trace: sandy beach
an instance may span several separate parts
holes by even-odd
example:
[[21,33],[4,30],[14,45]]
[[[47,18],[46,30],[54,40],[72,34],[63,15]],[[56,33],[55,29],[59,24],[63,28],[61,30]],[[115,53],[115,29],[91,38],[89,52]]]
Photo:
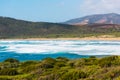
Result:
[[120,37],[86,37],[84,38],[25,38],[21,39],[23,38],[10,39],[0,39],[1,40],[106,40],[110,41],[115,40],[116,41],[120,41]]

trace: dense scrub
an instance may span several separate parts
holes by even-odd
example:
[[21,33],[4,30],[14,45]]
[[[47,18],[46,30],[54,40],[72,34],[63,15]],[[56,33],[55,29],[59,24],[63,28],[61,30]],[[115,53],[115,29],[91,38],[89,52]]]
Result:
[[47,58],[40,61],[31,61],[19,62],[18,60],[14,59],[8,59],[3,62],[0,63],[0,80],[120,80],[120,57],[118,56],[110,56],[101,58],[97,58],[93,56],[89,57],[91,58],[83,58],[74,60],[66,59],[68,58],[59,57],[55,59],[51,58]]

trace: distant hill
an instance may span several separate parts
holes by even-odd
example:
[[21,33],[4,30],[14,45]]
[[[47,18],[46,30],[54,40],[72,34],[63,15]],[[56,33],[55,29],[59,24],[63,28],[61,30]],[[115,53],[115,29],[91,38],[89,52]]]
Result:
[[83,17],[70,20],[69,20],[63,23],[66,24],[78,25],[89,24],[120,24],[120,14],[112,13],[108,13],[110,14],[103,14],[91,15]]
[[83,25],[71,25],[55,23],[41,22],[32,22],[20,20],[15,19],[11,18],[4,17],[0,17],[0,37],[1,39],[6,38],[53,38],[66,37],[64,38],[71,37],[85,37],[92,36],[107,35],[111,35],[120,36],[120,25],[112,24],[99,24]]

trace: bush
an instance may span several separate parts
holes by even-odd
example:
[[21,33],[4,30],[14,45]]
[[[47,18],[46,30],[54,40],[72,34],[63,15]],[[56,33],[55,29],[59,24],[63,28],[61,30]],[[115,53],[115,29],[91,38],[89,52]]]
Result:
[[10,59],[6,59],[4,62],[16,63],[19,63],[19,60],[13,58],[9,58]]
[[19,63],[13,63],[5,62],[3,63],[2,63],[0,67],[1,69],[12,68],[18,68],[19,67]]
[[75,61],[68,61],[66,64],[66,66],[73,68],[75,65]]
[[64,67],[65,65],[65,63],[63,62],[57,62],[55,65],[55,67]]
[[0,75],[10,75],[8,76],[18,75],[19,74],[17,70],[16,69],[12,69],[10,68],[8,69],[4,69],[0,70]]
[[55,59],[58,61],[65,61],[65,62],[70,60],[64,57],[59,57]]
[[118,56],[112,56],[103,58],[100,59],[98,64],[102,67],[110,67],[115,65],[119,65],[120,64]]
[[12,79],[4,78],[0,78],[0,80],[14,80]]
[[86,60],[84,59],[80,59],[74,62],[74,63],[76,67],[80,67],[85,65],[86,64]]
[[70,71],[64,74],[61,79],[64,80],[75,80],[82,79],[87,77],[87,74],[81,71],[79,71],[73,70],[75,71]]
[[[50,58],[43,59],[43,60],[39,62],[37,61],[28,61],[24,62],[16,63],[17,62],[10,59],[6,60],[5,62],[1,62],[0,65],[0,80],[19,80],[53,80],[99,80],[113,80],[120,79],[120,57],[116,56],[107,56],[109,57],[97,58],[92,57],[90,58],[84,58],[73,60],[69,60],[69,61],[64,58],[60,57],[56,59]],[[14,63],[11,63],[12,62]],[[22,66],[19,66],[20,65]],[[19,74],[21,75],[18,75]]]
[[91,56],[88,58],[96,58],[96,56]]
[[41,63],[41,68],[53,68],[55,63],[56,63],[56,60],[52,58],[45,58]]
[[45,69],[43,69],[39,66],[41,65],[29,65],[31,66],[27,66],[21,69],[23,70],[20,72],[25,73],[38,72],[39,73]]
[[26,67],[32,65],[34,65],[38,63],[37,61],[26,61],[21,63],[21,67]]
[[46,58],[41,61],[43,62],[48,62],[53,64],[57,61],[55,59],[51,58]]

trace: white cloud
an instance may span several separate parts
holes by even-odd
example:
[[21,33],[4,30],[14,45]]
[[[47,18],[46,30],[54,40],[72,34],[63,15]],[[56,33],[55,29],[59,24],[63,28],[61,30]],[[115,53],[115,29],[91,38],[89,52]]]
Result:
[[80,6],[80,11],[86,14],[87,14],[90,13],[88,14],[102,13],[120,13],[120,0],[84,0],[83,4]]

